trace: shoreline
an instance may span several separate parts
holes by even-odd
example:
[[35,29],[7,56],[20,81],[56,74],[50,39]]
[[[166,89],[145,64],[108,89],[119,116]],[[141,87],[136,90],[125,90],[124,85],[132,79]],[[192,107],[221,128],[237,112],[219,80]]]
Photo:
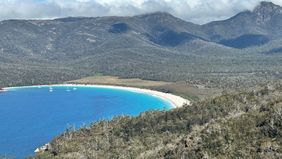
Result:
[[[153,90],[140,88],[134,87],[119,86],[111,85],[103,85],[95,84],[97,85],[79,84],[55,84],[53,85],[40,85],[28,86],[14,87],[10,87],[2,88],[2,91],[6,91],[11,89],[24,88],[31,88],[50,87],[61,87],[59,86],[66,87],[85,87],[100,88],[117,89],[121,90],[130,91],[137,93],[141,93],[150,95],[156,97],[157,97],[170,103],[173,108],[177,108],[181,107],[185,105],[190,105],[191,103],[190,101],[181,97],[170,93],[166,93]],[[1,93],[1,89],[0,91]]]
[[4,88],[0,88],[0,93],[3,92],[8,91]]

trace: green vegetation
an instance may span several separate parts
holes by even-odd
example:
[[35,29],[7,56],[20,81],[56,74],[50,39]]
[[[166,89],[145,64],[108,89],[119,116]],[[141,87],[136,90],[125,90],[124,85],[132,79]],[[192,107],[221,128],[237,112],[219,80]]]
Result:
[[110,121],[103,121],[95,123],[91,126],[76,130],[70,129],[60,136],[56,138],[50,143],[51,147],[48,151],[37,154],[34,158],[282,158],[282,85],[276,85],[272,87],[269,86],[246,92],[242,92],[224,93],[220,96],[213,98],[200,101],[191,105],[169,111],[160,111],[146,112],[137,117],[118,117]]
[[[25,85],[59,83],[63,82],[101,74],[129,78],[137,78],[149,80],[172,82],[187,82],[193,85],[197,84],[212,88],[230,89],[246,88],[278,80],[282,78],[282,61],[281,46],[282,24],[280,20],[282,8],[271,3],[262,3],[252,12],[243,12],[233,17],[223,21],[213,22],[203,25],[198,25],[183,21],[167,13],[156,13],[130,17],[67,18],[52,20],[7,20],[0,23],[0,87]],[[231,44],[241,44],[252,43],[261,45],[251,45],[246,48],[242,47],[236,48],[222,45],[222,40]],[[270,39],[267,43],[257,41],[263,32],[263,38]]]
[[[252,11],[242,12],[229,19],[201,25],[189,23],[165,13],[156,13],[130,17],[67,18],[52,20],[9,20],[1,22],[0,27],[0,87],[28,85],[62,83],[68,80],[75,83],[102,84],[110,84],[148,88],[179,95],[197,102],[192,105],[170,111],[157,111],[144,113],[137,117],[118,117],[111,121],[102,121],[80,130],[69,130],[51,142],[51,147],[48,151],[37,154],[34,158],[161,158],[282,158],[282,103],[282,86],[256,88],[265,85],[274,85],[275,82],[282,83],[282,51],[281,47],[282,23],[282,8],[269,2],[263,2]],[[216,97],[206,98],[223,90],[228,92]]]

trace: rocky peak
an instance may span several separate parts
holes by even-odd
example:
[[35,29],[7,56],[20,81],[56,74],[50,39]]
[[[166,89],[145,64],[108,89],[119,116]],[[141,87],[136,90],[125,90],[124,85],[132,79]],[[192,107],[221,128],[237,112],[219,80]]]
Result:
[[144,20],[154,22],[169,21],[179,19],[170,14],[166,12],[152,12],[154,13],[145,14],[137,16],[134,16],[140,18]]
[[253,12],[256,14],[257,18],[257,23],[261,23],[260,24],[268,22],[272,19],[272,17],[277,15],[282,14],[282,7],[271,2],[268,2],[264,1],[259,4],[261,5],[259,5],[255,8]]
[[173,17],[170,13],[158,11],[159,12],[154,12],[140,15],[136,16],[138,17]]

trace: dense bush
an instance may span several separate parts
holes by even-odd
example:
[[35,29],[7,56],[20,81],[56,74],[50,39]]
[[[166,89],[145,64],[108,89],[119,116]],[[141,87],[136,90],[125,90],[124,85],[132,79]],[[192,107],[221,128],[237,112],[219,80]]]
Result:
[[38,153],[35,158],[282,158],[282,115],[282,89],[277,86],[275,88],[265,87],[248,92],[226,93],[220,96],[195,103],[191,105],[169,111],[156,111],[143,113],[137,117],[118,117],[110,121],[102,121],[95,123],[91,126],[77,130],[68,131],[56,138],[51,142],[52,148],[46,152]]

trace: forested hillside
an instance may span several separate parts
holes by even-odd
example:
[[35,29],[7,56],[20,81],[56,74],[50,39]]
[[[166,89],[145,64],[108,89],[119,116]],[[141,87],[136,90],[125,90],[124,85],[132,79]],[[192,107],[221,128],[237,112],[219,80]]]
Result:
[[0,22],[0,87],[18,85],[23,85],[57,83],[97,74],[112,75],[123,77],[136,77],[144,79],[167,81],[187,81],[191,83],[200,83],[207,86],[224,88],[229,87],[236,88],[240,86],[244,87],[281,79],[282,68],[281,63],[281,46],[282,25],[281,20],[282,8],[270,2],[263,2],[252,11],[245,11],[226,20],[200,25],[186,22],[167,13],[160,12],[130,17],[73,17],[50,20],[8,20]]
[[282,152],[282,85],[268,86],[247,92],[242,92],[224,93],[218,97],[209,99],[187,106],[169,111],[146,112],[137,117],[118,117],[111,121],[103,121],[95,123],[92,126],[83,128],[80,130],[69,129],[63,134],[52,141],[48,151],[37,154],[35,158],[270,158],[282,158]]

